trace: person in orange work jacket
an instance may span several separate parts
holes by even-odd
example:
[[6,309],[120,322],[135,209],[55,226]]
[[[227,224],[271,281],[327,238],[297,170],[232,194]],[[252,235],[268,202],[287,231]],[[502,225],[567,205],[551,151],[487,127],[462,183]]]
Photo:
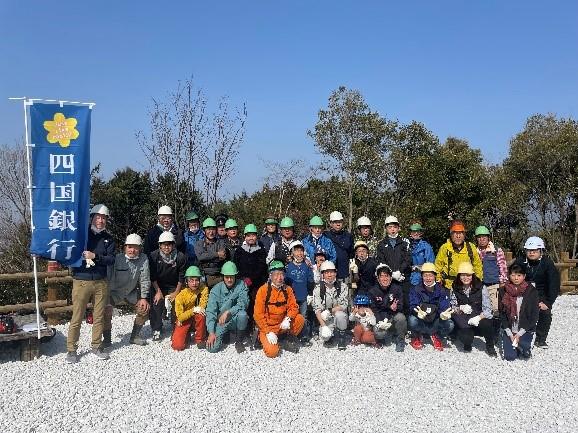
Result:
[[300,333],[305,323],[305,319],[299,312],[299,308],[292,288],[285,285],[285,268],[282,262],[275,260],[269,264],[269,280],[259,288],[256,295],[254,311],[254,320],[259,330],[258,337],[266,356],[272,358],[276,357],[280,352],[279,336],[284,334],[283,349],[297,354],[299,348],[299,342],[297,337]]

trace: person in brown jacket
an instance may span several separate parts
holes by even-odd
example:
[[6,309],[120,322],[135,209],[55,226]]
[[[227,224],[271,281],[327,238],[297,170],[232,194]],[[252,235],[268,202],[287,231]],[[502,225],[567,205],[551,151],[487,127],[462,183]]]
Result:
[[274,260],[269,266],[269,281],[261,286],[257,292],[254,309],[254,319],[259,331],[258,338],[267,357],[274,358],[279,354],[280,348],[278,339],[280,334],[285,334],[283,349],[297,354],[299,348],[299,342],[297,337],[300,333],[305,323],[305,319],[299,312],[299,308],[292,288],[285,285],[285,268],[282,262]]

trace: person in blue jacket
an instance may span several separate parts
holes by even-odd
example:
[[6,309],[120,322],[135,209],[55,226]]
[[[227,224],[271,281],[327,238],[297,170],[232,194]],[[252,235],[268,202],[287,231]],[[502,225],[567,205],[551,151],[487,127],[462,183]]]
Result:
[[349,283],[349,261],[353,256],[353,237],[350,232],[343,230],[343,215],[337,211],[333,211],[330,215],[330,229],[324,233],[333,243],[336,251],[336,260],[335,264],[337,269],[337,279]]
[[413,287],[421,282],[421,265],[427,262],[430,263],[435,263],[435,257],[433,249],[429,243],[422,238],[424,229],[419,222],[414,222],[409,226],[410,234],[410,249],[412,261],[412,272],[410,278],[410,282]]
[[326,259],[335,263],[337,257],[335,247],[330,238],[323,234],[324,223],[321,217],[317,216],[313,216],[309,222],[310,233],[301,240],[304,246],[306,255],[310,263],[314,261],[316,252],[321,252],[325,253]]
[[186,213],[186,227],[183,236],[186,250],[187,262],[187,268],[190,266],[197,265],[197,259],[194,248],[197,241],[204,239],[205,237],[204,231],[200,228],[200,219],[198,215],[195,211],[191,210]]
[[451,319],[452,311],[450,304],[450,300],[449,293],[445,287],[436,281],[437,272],[435,266],[432,262],[426,262],[421,267],[422,276],[419,282],[410,289],[409,297],[410,307],[410,314],[408,318],[408,327],[412,334],[410,344],[414,349],[418,350],[423,347],[423,334],[429,335],[436,350],[443,351],[443,339],[449,335],[454,327],[454,323]]

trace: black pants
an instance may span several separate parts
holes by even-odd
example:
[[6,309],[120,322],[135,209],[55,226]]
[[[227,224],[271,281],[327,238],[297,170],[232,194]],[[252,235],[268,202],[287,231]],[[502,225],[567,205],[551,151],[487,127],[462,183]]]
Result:
[[493,327],[492,320],[483,318],[485,319],[480,320],[479,325],[476,327],[472,326],[464,328],[458,328],[457,332],[457,336],[464,346],[471,346],[475,335],[483,336],[487,345],[494,344],[494,331]]
[[[162,331],[162,327],[163,323],[162,318],[166,315],[165,300],[164,298],[160,300],[157,304],[154,304],[154,293],[153,296],[149,301],[151,306],[149,313],[150,325],[152,331]],[[176,318],[174,307],[174,300],[172,304],[171,315],[171,324],[174,325]],[[174,289],[162,294],[165,296],[173,291]]]
[[406,317],[407,317],[411,314],[410,310],[409,293],[411,288],[411,284],[408,276],[401,284],[402,284],[403,297],[403,312]]
[[551,309],[546,310],[539,310],[539,318],[536,327],[536,340],[541,342],[545,342],[547,338],[550,328],[552,321],[552,316]]

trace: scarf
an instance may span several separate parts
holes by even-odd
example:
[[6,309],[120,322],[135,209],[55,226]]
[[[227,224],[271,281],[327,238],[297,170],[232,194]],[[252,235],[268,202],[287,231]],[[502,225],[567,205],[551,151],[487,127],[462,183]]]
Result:
[[160,250],[159,249],[160,256],[164,263],[168,265],[174,266],[174,265],[176,261],[177,254],[177,250],[173,249],[171,253],[167,255]]
[[245,241],[242,242],[241,248],[247,252],[250,253],[257,251],[261,249],[261,246],[258,244],[250,245]]
[[517,297],[524,296],[529,284],[525,281],[518,286],[515,285],[510,282],[507,282],[504,287],[505,288],[504,295],[502,301],[503,308],[508,317],[511,322],[518,321]]
[[105,229],[106,228],[99,229],[95,226],[91,224],[91,230],[94,234],[98,234],[104,231]]
[[138,268],[135,263],[139,258],[139,256],[132,258],[128,257],[125,253],[126,262],[129,268],[130,274],[131,272],[131,277],[134,279],[136,275]]

